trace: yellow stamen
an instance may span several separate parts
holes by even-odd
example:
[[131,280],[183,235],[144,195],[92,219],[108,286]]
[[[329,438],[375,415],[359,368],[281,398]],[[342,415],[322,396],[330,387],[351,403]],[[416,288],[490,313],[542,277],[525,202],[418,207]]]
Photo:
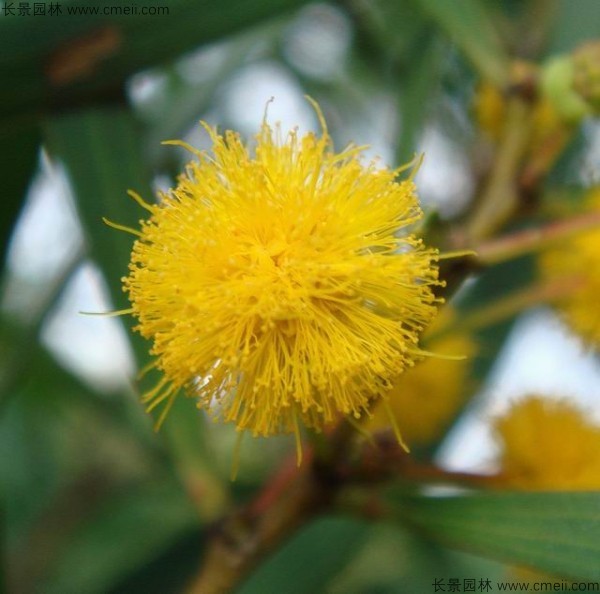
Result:
[[102,220],[106,225],[117,230],[123,231],[129,233],[138,237],[143,237],[141,232],[130,227],[115,223],[104,217],[103,216]]
[[124,315],[129,315],[134,312],[134,308],[129,308],[108,312],[93,312],[81,311],[77,312],[81,315],[90,316],[108,317],[108,318],[112,317],[116,317]]
[[388,417],[398,443],[406,453],[410,453],[410,449],[404,441],[399,427],[395,416],[390,406],[388,398],[383,398],[381,403]]
[[134,200],[143,208],[149,212],[153,213],[156,207],[155,205],[148,204],[139,194],[132,190],[128,190],[128,195]]
[[240,466],[241,452],[241,446],[245,431],[241,430],[237,434],[236,440],[233,451],[230,478],[232,482],[236,481],[238,474]]

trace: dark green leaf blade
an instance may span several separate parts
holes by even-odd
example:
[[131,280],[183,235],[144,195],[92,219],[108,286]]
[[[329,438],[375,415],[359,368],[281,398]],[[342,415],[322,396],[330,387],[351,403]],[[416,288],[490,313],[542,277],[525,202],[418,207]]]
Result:
[[169,485],[163,485],[115,497],[105,503],[73,537],[69,547],[63,554],[54,574],[44,587],[44,592],[62,594],[84,592],[89,594],[107,592],[128,574],[150,560],[197,526],[196,511],[180,492]]
[[128,227],[137,228],[139,219],[146,214],[126,193],[129,188],[149,197],[149,175],[142,160],[140,143],[141,133],[133,116],[126,108],[118,106],[85,110],[50,118],[45,126],[46,137],[50,154],[66,166],[76,197],[78,211],[90,245],[91,257],[99,264],[106,276],[116,308],[120,309],[128,305],[121,289],[121,277],[126,274],[134,237],[130,234],[112,229],[103,223],[103,218]]
[[435,0],[415,0],[421,7],[449,36],[453,40],[482,76],[500,87],[504,86],[508,80],[508,67],[509,61],[496,30],[493,21],[484,4],[478,0],[455,0],[450,2]]
[[0,218],[0,266],[4,264],[7,249],[11,235],[12,229],[21,209],[22,202],[33,175],[38,157],[40,141],[40,133],[37,122],[31,116],[10,121],[4,120],[0,124],[0,153],[4,156],[5,162],[11,168],[3,177],[3,206]]
[[[164,63],[205,43],[219,39],[267,19],[273,18],[303,5],[307,0],[243,0],[223,2],[188,0],[172,0],[161,4],[169,13],[149,15],[140,14],[141,7],[125,6],[120,10],[111,0],[99,0],[91,7],[67,0],[60,3],[60,13],[45,17],[9,16],[0,20],[0,72],[3,82],[0,93],[4,116],[33,112],[51,105],[69,106],[80,105],[102,97],[115,96],[126,78],[139,70]],[[138,13],[126,12],[134,8]]]
[[554,6],[554,29],[549,49],[549,54],[572,51],[580,43],[597,39],[600,26],[600,4],[595,0],[579,0],[575,3],[571,0],[557,0]]
[[237,594],[263,594],[267,592],[284,592],[288,594],[309,594],[326,591],[326,586],[357,552],[364,543],[368,535],[369,525],[361,521],[337,517],[327,517],[318,520],[305,528],[291,541],[282,547],[237,590]]
[[479,494],[457,497],[423,497],[398,500],[398,513],[402,520],[447,545],[511,563],[528,566],[556,575],[578,579],[600,579],[600,492],[583,492],[519,493],[508,492],[502,493]]
[[418,145],[419,137],[423,133],[432,103],[432,97],[436,99],[437,87],[439,83],[439,68],[443,47],[435,36],[431,36],[426,45],[421,47],[414,66],[405,76],[404,92],[401,97],[400,106],[402,121],[402,131],[397,153],[396,163],[401,164],[409,161],[414,155]]
[[497,581],[502,579],[505,570],[504,566],[496,562],[462,552],[447,549],[397,524],[387,523],[375,523],[370,528],[368,539],[360,552],[336,578],[326,593],[331,594],[420,594],[433,591],[432,582],[436,579],[459,578],[461,581],[476,576],[485,576]]
[[[103,218],[135,230],[139,229],[139,220],[149,214],[127,195],[128,188],[139,192],[148,202],[152,202],[148,171],[142,157],[141,144],[142,133],[132,113],[124,107],[115,106],[89,109],[51,118],[46,125],[47,136],[51,154],[66,165],[76,196],[78,209],[91,249],[91,256],[100,266],[108,282],[116,309],[120,310],[131,307],[121,288],[121,279],[127,272],[134,238],[131,234],[111,228],[103,223]],[[204,472],[206,464],[201,453],[201,436],[204,420],[191,400],[186,399],[173,408],[166,424],[164,434],[174,457],[186,471]],[[136,333],[129,333],[140,367],[148,358],[148,343]]]

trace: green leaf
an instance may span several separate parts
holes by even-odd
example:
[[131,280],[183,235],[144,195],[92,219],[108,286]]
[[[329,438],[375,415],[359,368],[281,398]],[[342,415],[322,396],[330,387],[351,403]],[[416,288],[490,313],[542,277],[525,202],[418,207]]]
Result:
[[14,121],[4,121],[0,123],[0,152],[10,165],[10,171],[6,171],[3,176],[2,201],[2,214],[0,218],[0,268],[4,263],[7,249],[11,236],[12,229],[20,212],[22,203],[36,167],[40,142],[40,132],[37,124],[33,118],[19,118]]
[[361,521],[337,517],[325,517],[314,522],[306,527],[292,540],[281,548],[265,563],[237,590],[237,594],[264,594],[268,592],[281,592],[287,594],[309,594],[326,591],[326,586],[332,579],[352,558],[364,543],[368,533],[369,525]]
[[366,61],[372,74],[386,78],[388,82],[393,84],[399,71],[411,68],[415,57],[419,54],[422,47],[431,37],[432,31],[427,18],[414,2],[403,0],[392,2],[384,0],[373,0],[369,2],[353,2],[346,5],[354,18],[357,40],[355,47],[356,57]]
[[[76,392],[89,393],[77,380],[52,363],[50,357],[38,348],[30,346],[28,376],[19,378],[18,382],[11,381],[8,394],[4,394],[0,419],[0,449],[11,454],[0,457],[0,494],[5,532],[4,539],[12,555],[21,547],[21,541],[56,490],[60,474],[59,436],[56,432],[56,418],[62,414],[61,405]],[[33,552],[29,550],[29,559],[33,558]],[[48,389],[46,382],[53,386]]]
[[451,2],[435,0],[414,0],[449,36],[469,60],[482,77],[501,87],[507,85],[509,73],[508,69],[509,59],[503,47],[491,17],[483,3],[479,0],[455,0]]
[[527,566],[566,578],[599,580],[600,574],[600,492],[511,493],[472,494],[459,497],[428,497],[401,499],[397,501],[397,513],[403,521],[446,545],[515,564]]
[[399,525],[376,523],[370,529],[368,539],[360,552],[336,578],[328,589],[327,594],[417,594],[431,591],[434,578],[472,578],[476,576],[486,576],[498,581],[504,575],[504,567],[498,563],[462,552],[446,549],[433,542],[422,538]]
[[555,8],[554,30],[548,54],[572,51],[578,45],[583,42],[597,39],[599,35],[600,17],[600,3],[595,0],[578,0],[574,2],[570,0],[557,0]]
[[435,94],[435,88],[439,83],[439,68],[442,46],[435,37],[429,37],[428,43],[420,50],[415,62],[406,74],[404,89],[400,101],[400,107],[402,118],[401,138],[397,150],[396,164],[401,164],[409,161],[414,155],[417,149],[417,144],[423,131],[431,105],[431,99]]
[[107,502],[73,535],[69,546],[62,556],[55,572],[43,587],[45,594],[77,594],[83,592],[87,594],[100,594],[108,591],[127,575],[158,555],[197,525],[195,510],[180,492],[172,487],[159,486],[140,489],[139,492],[118,496]]
[[[161,4],[169,9],[166,15],[115,14],[115,3],[110,0],[98,0],[88,7],[76,1],[66,0],[60,3],[61,14],[44,17],[28,17],[10,16],[0,19],[0,76],[3,82],[0,97],[4,117],[58,105],[70,107],[101,98],[117,96],[124,80],[134,72],[168,61],[187,51],[303,5],[306,0],[230,0],[218,2],[190,0],[172,0]],[[76,7],[87,10],[87,14],[67,14]]]
[[[46,350],[29,337],[27,352],[21,350],[22,335],[3,323],[0,327],[0,351],[9,367],[0,366],[0,392],[3,398],[0,404],[0,450],[12,452],[10,456],[0,457],[0,497],[5,514],[6,540],[13,554],[20,555],[23,539],[49,509],[59,489],[66,487],[89,460],[90,451],[96,453],[104,447],[111,448],[116,443],[126,445],[118,451],[119,465],[132,458],[138,463],[156,464],[157,469],[162,461],[157,446],[155,434],[139,423],[132,423],[130,397],[123,395],[98,394],[60,366]],[[94,431],[103,436],[103,441],[91,447]],[[26,557],[31,561],[34,556],[34,550],[27,550]],[[15,344],[20,346],[16,352],[10,349]],[[139,408],[135,411],[144,419],[143,413]],[[108,484],[109,478],[104,475],[104,485]]]
[[[147,201],[152,202],[149,179],[141,154],[139,126],[130,111],[121,107],[90,109],[49,119],[46,129],[51,155],[63,162],[67,169],[76,195],[79,213],[90,243],[92,257],[101,267],[107,279],[116,308],[123,309],[130,306],[121,288],[121,279],[127,272],[134,237],[128,233],[111,228],[103,223],[103,216],[114,223],[135,229],[139,228],[139,219],[149,214],[127,195],[127,190],[132,189],[143,195]],[[209,465],[204,454],[202,437],[203,419],[191,400],[186,399],[171,410],[162,434],[185,480],[194,474],[205,476]],[[139,363],[148,359],[148,343],[136,333],[129,332]]]
[[[136,569],[170,545],[169,523],[174,522],[174,538],[179,537],[178,514],[196,518],[165,460],[154,432],[139,430],[140,423],[132,422],[129,396],[97,394],[59,366],[47,352],[29,337],[28,350],[22,357],[25,361],[25,369],[19,369],[0,386],[6,393],[0,416],[0,449],[12,455],[0,457],[0,503],[4,511],[5,542],[11,562],[13,586],[20,591],[48,591],[44,581],[49,574],[65,586],[56,587],[59,592],[92,592],[88,587],[70,586],[69,561],[79,547],[94,549],[82,562],[91,564],[94,556],[100,566],[109,555],[124,553],[118,564],[108,561],[107,579],[121,580],[122,575]],[[156,524],[157,532],[152,538],[130,546],[132,553],[126,553],[119,526],[113,524],[115,542],[105,543],[100,529],[94,528],[95,513],[101,526],[114,511],[118,515],[129,495],[122,495],[123,491],[132,493],[132,522],[137,521],[138,508],[145,509],[139,499],[147,497],[159,518],[146,518],[148,525]],[[0,365],[1,380],[15,367],[11,346],[21,344],[22,340],[18,332],[4,323],[0,328],[0,350],[10,366],[8,370]],[[148,475],[161,484],[160,489],[149,488],[138,496],[139,482],[149,483]],[[119,497],[103,507],[102,498],[119,492]],[[140,407],[134,407],[138,417],[146,419]],[[90,579],[94,579],[96,569],[92,566]],[[82,579],[75,570],[73,579]],[[159,542],[162,533],[166,541]]]
[[149,175],[142,160],[140,142],[140,131],[134,117],[127,109],[120,107],[105,108],[96,108],[50,118],[45,127],[47,142],[51,156],[65,165],[75,193],[78,211],[89,241],[91,257],[99,264],[106,276],[115,306],[119,309],[127,307],[128,303],[121,289],[121,277],[127,273],[129,259],[134,238],[131,234],[113,229],[103,223],[103,216],[115,223],[136,229],[139,225],[137,221],[147,213],[127,195],[127,189],[133,189],[149,198]]
[[157,556],[149,559],[147,563],[133,572],[110,590],[107,594],[130,594],[139,592],[145,594],[181,594],[192,580],[199,568],[199,561],[205,541],[206,533],[200,530],[196,530],[184,535]]

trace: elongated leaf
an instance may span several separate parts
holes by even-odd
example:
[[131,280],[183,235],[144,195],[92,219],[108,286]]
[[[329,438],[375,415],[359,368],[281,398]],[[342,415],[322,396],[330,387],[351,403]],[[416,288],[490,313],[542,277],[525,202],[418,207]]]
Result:
[[[115,308],[119,310],[130,306],[121,289],[121,278],[127,273],[129,259],[134,238],[131,234],[113,229],[103,223],[103,218],[127,227],[136,228],[145,211],[126,195],[129,188],[149,196],[149,177],[141,157],[140,131],[132,115],[124,106],[109,107],[86,109],[48,119],[44,128],[46,145],[52,158],[65,166],[74,192],[79,216],[85,231],[91,257],[102,269],[109,287]],[[146,343],[136,334],[130,333],[131,342],[141,367],[148,358]],[[127,324],[131,325],[130,319],[122,318]]]
[[141,158],[140,131],[132,115],[125,108],[113,107],[85,110],[63,116],[52,117],[45,126],[48,145],[52,157],[65,165],[76,195],[79,214],[91,245],[91,255],[105,273],[115,305],[120,309],[128,306],[121,289],[121,278],[126,272],[134,236],[111,228],[103,223],[103,217],[121,225],[137,228],[139,219],[143,217],[144,211],[127,196],[127,189],[133,189],[148,197],[149,177]]
[[129,573],[167,548],[180,537],[194,528],[196,522],[194,509],[181,494],[171,488],[161,488],[148,489],[109,501],[75,534],[55,573],[42,590],[48,594],[66,594],[84,592],[90,594],[107,592]]
[[[134,189],[152,201],[147,172],[141,157],[139,128],[131,113],[123,107],[84,110],[70,115],[51,118],[46,127],[51,154],[65,164],[75,191],[79,213],[91,245],[91,255],[100,265],[106,277],[117,309],[128,308],[129,304],[121,289],[121,279],[127,272],[133,240],[132,234],[108,227],[101,221],[104,217],[118,224],[135,229],[139,227],[138,220],[149,214],[127,195],[127,189]],[[207,463],[203,448],[202,433],[203,419],[191,400],[186,399],[173,408],[163,431],[170,451],[185,482],[199,482],[207,473]],[[148,358],[148,343],[131,331],[129,335],[141,367]],[[216,501],[220,498],[218,485],[214,485]]]
[[597,39],[600,25],[600,4],[595,0],[578,0],[574,2],[570,0],[557,0],[555,7],[554,31],[549,49],[550,54],[557,52],[567,52],[572,50],[579,44],[586,41]]
[[[11,553],[15,552],[11,547],[19,545],[18,540],[28,529],[48,500],[57,483],[60,467],[53,424],[64,402],[75,394],[94,399],[89,390],[69,374],[60,369],[44,351],[36,345],[30,344],[26,359],[28,374],[17,372],[17,378],[8,376],[12,370],[0,365],[0,374],[9,381],[1,382],[2,402],[0,421],[0,449],[11,454],[0,457],[0,494],[5,532],[4,539]],[[0,347],[8,364],[14,363],[8,340],[16,343],[20,338],[3,325],[0,329]]]
[[404,92],[402,93],[400,105],[402,120],[401,138],[397,150],[396,164],[404,163],[410,160],[416,151],[419,135],[423,133],[423,129],[431,106],[432,94],[435,98],[435,87],[439,82],[439,65],[441,54],[441,46],[435,37],[430,37],[426,46],[421,49],[417,63],[410,69],[405,78]]
[[238,594],[264,594],[268,592],[285,592],[285,594],[306,594],[326,591],[326,586],[360,549],[368,535],[369,525],[363,522],[342,518],[329,517],[318,520],[304,529],[253,574],[245,584],[237,590]]
[[[3,510],[5,542],[11,565],[11,591],[33,591],[41,582],[60,555],[71,530],[88,513],[97,506],[99,500],[118,480],[119,466],[123,463],[145,468],[147,464],[158,469],[161,458],[155,451],[140,447],[148,444],[148,437],[135,432],[137,428],[129,424],[123,409],[128,400],[97,394],[59,366],[46,351],[30,339],[27,352],[23,355],[20,347],[22,338],[4,325],[0,327],[0,348],[9,364],[15,367],[10,347],[17,344],[26,370],[17,368],[16,375],[0,386],[3,396],[0,418],[0,449],[11,454],[0,458],[0,504]],[[99,450],[114,452],[116,465],[103,458],[110,471],[100,473],[97,460]],[[0,364],[0,375],[6,378],[7,374]]]
[[441,498],[426,497],[397,501],[400,518],[445,544],[519,565],[524,565],[567,578],[600,580],[600,492],[554,493],[500,493]]
[[504,573],[504,567],[499,563],[462,552],[447,549],[434,542],[422,538],[401,526],[388,523],[384,524],[378,523],[370,527],[368,539],[360,552],[336,578],[328,590],[328,594],[365,594],[365,592],[387,594],[420,594],[433,591],[432,584],[435,578],[446,581],[450,578],[460,579],[462,585],[463,579],[485,576],[497,581],[501,579]]
[[185,534],[156,557],[149,559],[147,563],[129,575],[106,594],[128,594],[140,592],[147,594],[181,594],[197,572],[206,533],[200,530],[196,530]]
[[390,82],[390,66],[396,72],[411,65],[416,54],[431,34],[431,26],[419,6],[409,0],[399,0],[392,2],[385,0],[373,0],[367,3],[354,2],[347,5],[355,20],[356,32],[358,39],[357,48],[360,53],[360,58],[367,60],[372,71],[377,75],[382,75]]
[[173,0],[152,4],[159,9],[155,15],[142,15],[140,5],[132,15],[118,8],[112,0],[100,0],[89,6],[76,1],[65,0],[59,3],[61,11],[50,16],[10,16],[0,19],[0,73],[3,83],[0,94],[4,117],[19,112],[31,112],[49,104],[70,105],[109,94],[113,96],[125,78],[138,70],[167,61],[206,42],[211,41],[304,4],[304,0],[229,0],[222,2],[187,0]]
[[413,0],[448,34],[483,77],[500,86],[504,86],[508,80],[508,57],[501,43],[493,22],[484,5],[480,0],[455,0],[451,2],[435,0]]
[[37,161],[40,141],[40,133],[37,122],[31,117],[19,118],[15,121],[5,121],[0,124],[0,153],[5,161],[5,165],[9,164],[10,171],[5,172],[2,179],[3,183],[2,192],[3,196],[2,209],[0,216],[0,268],[4,263],[7,249],[12,229],[20,211],[22,202],[33,175]]

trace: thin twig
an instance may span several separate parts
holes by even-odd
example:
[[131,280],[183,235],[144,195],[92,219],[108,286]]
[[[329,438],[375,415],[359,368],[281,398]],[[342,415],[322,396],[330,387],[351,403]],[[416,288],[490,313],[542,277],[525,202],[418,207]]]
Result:
[[563,221],[559,221],[545,226],[525,230],[497,239],[482,243],[474,249],[477,255],[477,260],[483,265],[490,266],[532,252],[537,251],[555,245],[581,233],[595,229],[600,229],[600,212],[588,212]]
[[261,493],[257,499],[246,507],[229,515],[214,528],[211,541],[205,554],[200,572],[188,589],[188,594],[224,594],[230,592],[264,557],[308,520],[326,507],[333,491],[317,481],[308,464],[298,469],[292,471],[286,467],[281,474]]
[[468,235],[471,240],[479,241],[490,236],[507,222],[518,208],[519,198],[518,178],[524,153],[529,142],[531,125],[531,105],[518,96],[513,96],[509,102],[507,110],[507,120],[505,126],[503,138],[490,176],[477,209],[473,214],[468,226]]

